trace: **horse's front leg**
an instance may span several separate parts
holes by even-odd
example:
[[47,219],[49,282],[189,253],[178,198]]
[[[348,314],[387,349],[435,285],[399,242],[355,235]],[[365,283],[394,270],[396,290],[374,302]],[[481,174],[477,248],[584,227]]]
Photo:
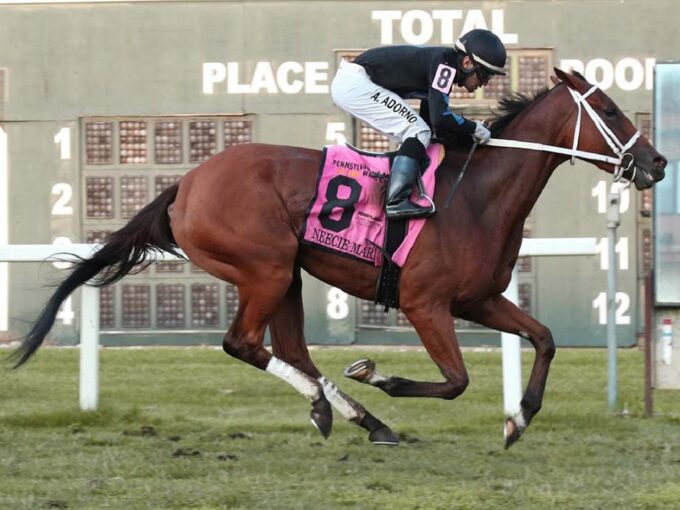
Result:
[[435,397],[447,399],[453,399],[463,393],[469,382],[467,373],[454,329],[454,323],[447,306],[443,305],[437,306],[423,306],[413,309],[402,309],[415,328],[426,350],[445,378],[445,382],[432,382],[416,381],[394,376],[384,376],[377,371],[374,363],[369,360],[359,360],[348,367],[345,371],[346,376],[361,382],[378,387],[391,396],[398,397]]
[[340,390],[334,383],[323,376],[314,364],[305,343],[303,321],[302,282],[299,268],[295,267],[292,282],[269,324],[273,353],[275,357],[287,363],[320,384],[324,397],[313,404],[313,422],[326,437],[330,434],[332,419],[329,403],[347,420],[369,431],[369,440],[375,444],[386,445],[398,445],[399,438],[383,423],[369,412],[359,403]]
[[505,443],[507,448],[517,441],[532,419],[542,406],[543,397],[550,364],[555,354],[555,344],[550,330],[523,311],[510,301],[501,295],[497,295],[482,302],[474,308],[460,317],[497,330],[518,335],[528,340],[534,348],[536,353],[531,374],[524,394],[522,399],[520,412],[515,416],[506,419],[505,434]]

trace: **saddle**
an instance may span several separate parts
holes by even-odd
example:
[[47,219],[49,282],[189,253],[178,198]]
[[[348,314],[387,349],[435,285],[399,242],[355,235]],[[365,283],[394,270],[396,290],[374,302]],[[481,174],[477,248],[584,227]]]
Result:
[[[400,270],[425,223],[425,219],[392,220],[388,222],[384,212],[384,204],[391,163],[396,153],[370,153],[348,145],[324,146],[315,195],[310,203],[300,234],[300,243],[381,267],[381,273],[376,290],[376,303],[385,304],[385,311],[400,307],[398,290]],[[423,192],[430,196],[434,194],[435,172],[444,157],[444,147],[439,144],[431,144],[426,151],[431,163],[421,176]],[[410,200],[423,205],[429,205],[426,199],[421,199],[415,191]]]

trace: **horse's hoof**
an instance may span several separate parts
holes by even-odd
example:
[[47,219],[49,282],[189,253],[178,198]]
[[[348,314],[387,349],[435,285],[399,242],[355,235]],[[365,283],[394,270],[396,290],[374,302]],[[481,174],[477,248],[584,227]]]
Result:
[[326,440],[330,436],[332,428],[332,423],[333,419],[331,406],[325,398],[321,398],[312,404],[312,409],[310,413],[312,423]]
[[521,437],[522,431],[512,417],[507,417],[505,422],[504,431],[505,445],[505,449],[507,449],[511,446]]
[[361,359],[353,363],[343,371],[344,376],[355,380],[359,382],[366,382],[373,374],[375,370],[375,363],[368,359]]
[[378,445],[399,446],[399,439],[387,426],[383,426],[373,431],[369,435],[369,439],[373,444]]

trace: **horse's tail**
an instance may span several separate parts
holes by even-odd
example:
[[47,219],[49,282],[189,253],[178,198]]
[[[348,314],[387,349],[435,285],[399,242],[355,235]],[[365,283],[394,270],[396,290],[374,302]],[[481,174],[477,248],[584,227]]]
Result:
[[174,202],[179,185],[175,184],[167,189],[135,215],[124,227],[108,236],[103,246],[93,255],[76,263],[71,273],[59,286],[45,306],[36,322],[17,350],[12,353],[11,358],[16,361],[15,369],[26,362],[40,346],[54,323],[60,306],[74,290],[88,281],[97,286],[105,286],[113,284],[132,271],[139,272],[154,261],[149,259],[149,255],[155,252],[167,251],[181,257],[171,230],[167,209]]

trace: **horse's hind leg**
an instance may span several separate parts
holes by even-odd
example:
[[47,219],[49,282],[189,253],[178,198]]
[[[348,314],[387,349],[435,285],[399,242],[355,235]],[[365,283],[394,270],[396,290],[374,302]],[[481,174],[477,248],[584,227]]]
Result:
[[286,362],[316,380],[321,384],[325,397],[336,410],[347,420],[364,428],[369,431],[369,440],[375,444],[397,445],[399,441],[396,435],[384,424],[370,413],[360,404],[344,393],[332,382],[322,375],[312,361],[305,343],[303,322],[302,281],[299,268],[295,268],[293,280],[271,321],[269,325],[272,341],[272,347],[274,356]]
[[536,352],[532,370],[527,386],[520,405],[520,411],[516,416],[507,418],[504,432],[506,449],[516,442],[542,405],[544,391],[550,365],[555,353],[555,344],[550,330],[520,309],[500,294],[484,301],[474,309],[465,314],[463,318],[474,321],[485,326],[501,331],[515,334],[527,339],[533,346]]
[[[313,423],[325,438],[329,436],[332,424],[332,417],[329,404],[324,395],[321,385],[318,381],[270,353],[264,346],[264,335],[266,326],[278,308],[279,304],[286,294],[291,281],[290,269],[280,265],[272,266],[266,269],[241,280],[248,281],[237,286],[239,294],[239,306],[237,314],[224,338],[223,348],[226,353],[257,368],[264,370],[287,382],[312,403],[311,419]],[[226,275],[230,268],[217,260],[212,259],[203,261],[202,266],[216,276]]]

